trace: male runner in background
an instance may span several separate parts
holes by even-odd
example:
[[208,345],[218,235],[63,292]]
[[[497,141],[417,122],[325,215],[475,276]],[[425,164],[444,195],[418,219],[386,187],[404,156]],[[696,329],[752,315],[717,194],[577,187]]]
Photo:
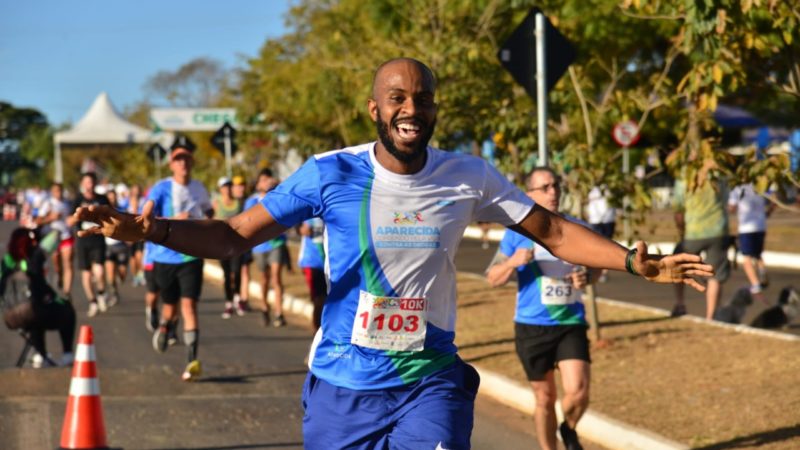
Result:
[[[151,257],[154,262],[154,277],[163,302],[160,324],[153,337],[154,350],[164,352],[168,348],[170,334],[175,333],[178,311],[183,319],[183,331],[184,343],[187,348],[187,365],[182,375],[183,381],[190,381],[199,377],[202,371],[198,358],[199,330],[197,307],[202,288],[203,278],[203,259],[188,255],[160,245],[154,245]],[[195,145],[183,136],[178,136],[172,146],[169,166],[173,176],[157,182],[150,191],[148,200],[153,202],[152,208],[159,217],[183,219],[198,219],[212,217],[213,211],[207,190],[200,182],[191,178],[191,173],[194,163],[193,151]],[[164,244],[156,239],[155,244]]]
[[[499,245],[497,254],[487,270],[487,279],[493,287],[501,286],[517,275],[518,291],[515,318],[515,336],[516,350],[534,392],[536,401],[534,416],[537,437],[542,450],[555,450],[557,429],[555,405],[558,394],[555,381],[555,368],[559,369],[563,389],[562,408],[565,420],[558,428],[567,450],[581,450],[575,427],[588,406],[590,381],[590,358],[584,307],[581,298],[582,290],[590,280],[596,280],[601,271],[573,265],[553,256],[547,249],[515,231],[507,230]],[[527,194],[535,203],[558,215],[561,190],[559,177],[551,168],[541,167],[532,170],[525,180]],[[572,217],[561,215],[566,219],[590,227]]]

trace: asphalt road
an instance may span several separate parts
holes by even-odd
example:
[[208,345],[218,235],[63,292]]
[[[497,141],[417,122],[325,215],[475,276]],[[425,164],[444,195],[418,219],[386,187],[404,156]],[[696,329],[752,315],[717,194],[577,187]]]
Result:
[[[91,319],[86,317],[86,301],[77,282],[73,296],[79,325],[90,324],[94,329],[102,401],[108,441],[113,448],[137,449],[299,449],[303,447],[300,390],[307,371],[303,361],[313,335],[304,318],[289,316],[289,326],[279,329],[262,327],[258,313],[224,320],[219,317],[224,302],[221,290],[215,283],[206,283],[199,308],[201,331],[199,356],[203,364],[204,375],[197,383],[183,383],[179,378],[185,363],[185,347],[178,345],[159,355],[151,348],[151,336],[144,326],[143,288],[124,285],[121,304]],[[59,444],[70,378],[70,368],[16,369],[14,365],[24,343],[15,332],[2,328],[0,332],[0,449],[55,449]],[[474,449],[537,449],[531,417],[479,395],[472,441]],[[60,344],[55,333],[48,333],[48,349],[56,359],[61,356]],[[13,225],[0,221],[0,242],[3,248]],[[587,442],[587,449],[599,448]]]

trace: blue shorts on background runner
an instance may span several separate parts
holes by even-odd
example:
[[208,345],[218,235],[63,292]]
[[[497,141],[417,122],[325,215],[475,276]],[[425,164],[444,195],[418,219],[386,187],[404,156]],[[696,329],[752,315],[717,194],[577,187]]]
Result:
[[304,386],[302,399],[305,412],[303,431],[306,450],[361,449],[365,450],[384,449],[415,450],[434,449],[461,450],[470,448],[470,436],[473,425],[474,402],[480,380],[477,371],[458,357],[453,365],[429,375],[407,386],[374,390],[354,390],[338,387],[326,382],[309,372]]

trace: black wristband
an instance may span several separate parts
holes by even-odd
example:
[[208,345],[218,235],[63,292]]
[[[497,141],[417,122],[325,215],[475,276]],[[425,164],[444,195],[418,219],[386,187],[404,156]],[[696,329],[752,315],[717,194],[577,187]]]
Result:
[[633,260],[637,252],[637,248],[634,248],[629,250],[626,256],[625,263],[625,267],[627,271],[631,274],[636,275],[640,275],[633,266]]
[[164,234],[163,238],[158,241],[151,240],[151,242],[155,243],[156,244],[161,245],[165,244],[170,235],[171,231],[171,221],[167,219],[165,221],[167,225],[167,229],[165,234]]

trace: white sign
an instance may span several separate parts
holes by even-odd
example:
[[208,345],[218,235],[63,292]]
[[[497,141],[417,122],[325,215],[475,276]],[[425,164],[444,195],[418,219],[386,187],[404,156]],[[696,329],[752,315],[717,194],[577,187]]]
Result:
[[155,108],[150,110],[150,118],[154,125],[161,130],[168,131],[216,131],[227,122],[234,127],[238,126],[236,115],[236,110],[233,108]]
[[639,133],[640,131],[637,123],[631,120],[630,120],[616,124],[612,131],[612,137],[621,147],[628,147],[634,144],[638,141],[640,136]]

